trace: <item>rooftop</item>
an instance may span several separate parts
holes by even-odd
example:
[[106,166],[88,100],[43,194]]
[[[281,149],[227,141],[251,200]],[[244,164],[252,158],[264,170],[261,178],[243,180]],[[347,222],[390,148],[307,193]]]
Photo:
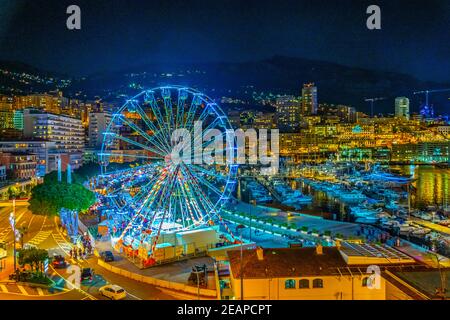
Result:
[[[263,249],[263,259],[258,261],[257,250],[247,250],[243,251],[243,274],[244,278],[290,277],[295,276],[333,275],[339,273],[338,268],[346,268],[347,264],[336,247],[322,247],[323,254],[316,254],[316,248],[312,247],[306,248],[289,248]],[[240,250],[226,252],[229,258],[231,271],[235,277],[240,277]]]
[[[348,244],[344,243],[339,249],[336,247],[322,247],[322,254],[318,254],[315,247],[293,248],[259,249],[263,251],[263,259],[259,261],[256,249],[243,251],[243,278],[274,278],[310,276],[339,276],[361,274],[359,275],[367,274],[367,267],[370,265],[380,265],[381,270],[389,269],[400,270],[412,270],[416,271],[426,268],[423,264],[418,263],[412,258],[393,248],[384,246],[374,245],[362,245]],[[227,251],[230,263],[230,268],[234,277],[236,278],[240,277],[240,250]]]
[[401,264],[416,263],[416,261],[411,257],[400,251],[395,249],[395,248],[384,245],[372,244],[358,244],[343,242],[341,246],[340,251],[346,262],[350,265],[359,264],[357,265],[366,264]]

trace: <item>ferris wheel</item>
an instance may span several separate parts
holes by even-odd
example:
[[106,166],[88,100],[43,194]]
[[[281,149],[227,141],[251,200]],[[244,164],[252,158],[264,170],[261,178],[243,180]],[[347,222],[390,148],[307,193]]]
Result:
[[[237,165],[230,162],[206,164],[200,161],[173,161],[171,154],[177,141],[173,141],[171,134],[175,129],[185,129],[185,132],[193,133],[196,124],[200,121],[205,128],[219,131],[223,138],[232,128],[227,118],[219,106],[207,96],[191,88],[175,86],[166,86],[144,91],[129,100],[114,114],[104,135],[102,149],[99,155],[106,195],[114,206],[116,215],[115,236],[125,244],[134,248],[140,247],[144,243],[155,245],[160,234],[191,230],[215,224],[220,219],[220,210],[229,200],[236,185]],[[208,147],[211,143],[195,136],[191,144],[198,143],[204,148]],[[223,153],[234,154],[234,145],[225,142]],[[118,165],[126,168],[121,170],[116,170]]]

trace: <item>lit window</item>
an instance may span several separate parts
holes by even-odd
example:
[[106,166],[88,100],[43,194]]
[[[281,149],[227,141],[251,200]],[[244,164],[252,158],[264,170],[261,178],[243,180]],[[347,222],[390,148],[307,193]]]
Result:
[[292,279],[289,279],[285,281],[285,289],[295,289],[296,285],[296,281]]

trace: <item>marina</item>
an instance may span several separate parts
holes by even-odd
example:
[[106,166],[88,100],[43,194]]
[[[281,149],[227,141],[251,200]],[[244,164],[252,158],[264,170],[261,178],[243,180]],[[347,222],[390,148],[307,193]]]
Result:
[[[279,210],[275,215],[272,211],[261,211],[259,216],[278,221],[282,224],[295,225],[295,229],[300,229],[304,226],[297,223],[301,215],[316,218],[323,227],[314,226],[310,229],[325,231],[329,234],[343,236],[337,231],[330,231],[325,221],[332,221],[373,227],[394,237],[399,237],[448,256],[450,243],[450,220],[448,207],[450,169],[430,166],[401,166],[383,167],[376,165],[368,169],[355,166],[351,168],[347,165],[331,167],[329,163],[315,168],[303,169],[303,173],[316,172],[312,174],[300,174],[298,178],[257,178],[258,185],[265,187],[272,197],[272,201],[268,202],[256,201],[256,203]],[[360,235],[356,228],[346,235],[356,237]]]

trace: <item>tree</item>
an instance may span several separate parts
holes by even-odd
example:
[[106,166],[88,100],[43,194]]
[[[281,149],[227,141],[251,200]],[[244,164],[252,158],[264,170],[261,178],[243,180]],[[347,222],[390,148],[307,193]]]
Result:
[[57,179],[57,173],[53,172],[44,177],[44,182],[34,187],[32,190],[29,209],[36,214],[47,215],[51,216],[58,215],[60,210],[64,208],[71,210],[84,211],[94,204],[96,199],[94,193],[83,186],[80,182],[80,178],[75,176],[72,184],[68,184],[66,181],[58,182]]
[[100,167],[98,163],[94,162],[90,162],[84,164],[79,168],[74,171],[74,174],[84,180],[87,180],[94,176],[98,175],[100,172]]
[[20,235],[21,247],[22,249],[24,245],[24,236],[28,234],[28,227],[24,225],[17,228],[17,229]]
[[49,258],[47,250],[35,248],[29,248],[27,249],[23,249],[19,250],[18,255],[18,260],[19,264],[24,266],[28,265],[32,272],[43,273],[44,271],[44,262]]
[[16,198],[18,197],[20,193],[20,189],[18,187],[14,186],[10,186],[7,191],[10,199]]

